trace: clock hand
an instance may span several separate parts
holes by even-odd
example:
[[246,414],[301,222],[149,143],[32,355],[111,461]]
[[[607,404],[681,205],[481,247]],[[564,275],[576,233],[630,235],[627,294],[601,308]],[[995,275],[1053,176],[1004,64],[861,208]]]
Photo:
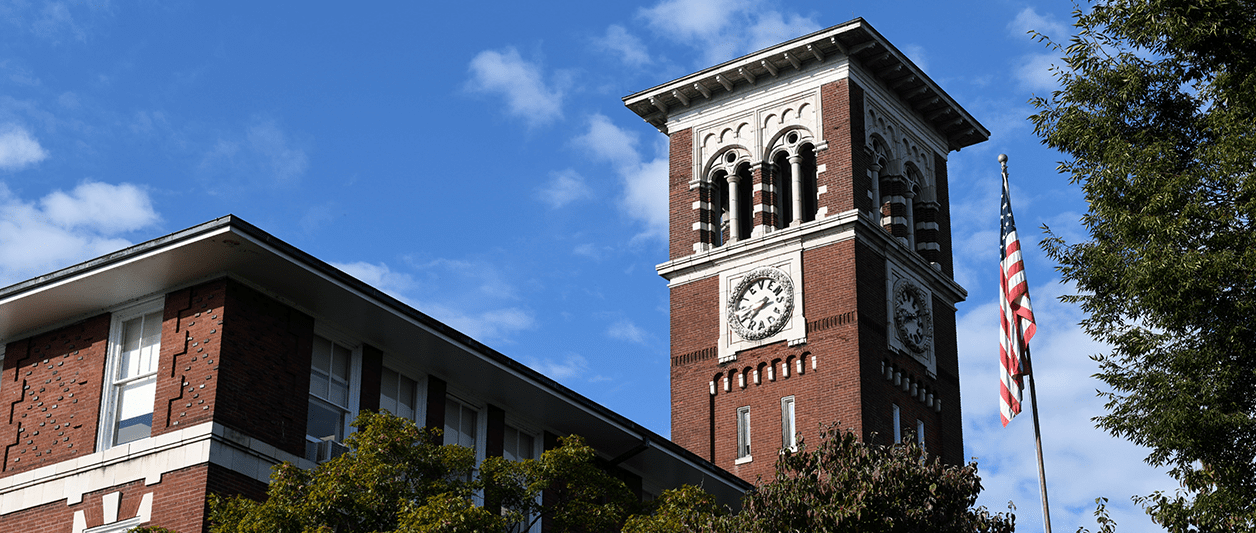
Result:
[[769,297],[764,297],[756,306],[748,310],[746,314],[739,319],[742,321],[750,320],[756,317],[757,315],[770,301]]

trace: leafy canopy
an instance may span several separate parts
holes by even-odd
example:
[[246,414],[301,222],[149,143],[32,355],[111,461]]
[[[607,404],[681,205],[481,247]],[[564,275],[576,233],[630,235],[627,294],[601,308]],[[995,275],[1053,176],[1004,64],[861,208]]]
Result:
[[[608,531],[620,525],[635,501],[625,485],[595,465],[595,452],[576,436],[561,438],[559,447],[544,452],[540,459],[512,462],[496,456],[483,461],[476,473],[474,451],[457,445],[435,445],[439,431],[417,428],[412,422],[392,415],[363,412],[354,423],[359,430],[345,440],[350,451],[309,471],[287,463],[275,466],[264,503],[241,497],[223,498],[211,496],[210,529],[213,533],[393,532],[400,533],[437,532],[449,533],[521,531],[543,516],[551,517],[554,532]],[[539,495],[547,489],[551,495],[543,504]]]
[[1112,0],[1074,11],[1076,35],[1064,46],[1038,36],[1065,56],[1055,73],[1061,89],[1032,101],[1039,111],[1030,118],[1043,142],[1065,154],[1059,169],[1081,188],[1090,207],[1082,219],[1090,239],[1072,244],[1051,233],[1043,245],[1066,281],[1075,283],[1079,293],[1067,297],[1087,313],[1082,327],[1111,350],[1093,357],[1100,366],[1096,376],[1108,385],[1106,413],[1095,420],[1102,429],[1151,449],[1148,463],[1167,467],[1183,488],[1175,494],[1156,493],[1139,499],[1156,521],[1172,531],[1256,531],[1256,394],[1251,393],[1256,382],[1256,217],[1256,69],[1256,2],[1249,0]]
[[926,459],[924,450],[913,442],[886,446],[860,443],[853,432],[840,432],[831,427],[823,430],[820,445],[810,451],[804,444],[796,452],[784,451],[777,460],[775,477],[744,497],[742,511],[735,515],[724,514],[707,494],[690,487],[663,493],[653,514],[630,517],[625,533],[659,533],[667,531],[768,533],[773,532],[956,532],[1013,532],[1015,519],[1012,514],[991,513],[974,505],[981,487],[975,463],[961,466],[945,465],[935,458]]

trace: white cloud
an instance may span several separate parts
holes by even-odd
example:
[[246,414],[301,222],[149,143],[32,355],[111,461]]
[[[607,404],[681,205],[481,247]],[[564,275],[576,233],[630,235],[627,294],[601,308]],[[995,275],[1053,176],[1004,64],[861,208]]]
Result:
[[621,25],[610,25],[603,37],[598,38],[595,42],[599,48],[616,53],[622,62],[633,67],[641,67],[652,62],[645,45],[640,39],[630,33]]
[[1028,36],[1028,32],[1033,31],[1043,34],[1058,42],[1064,42],[1071,33],[1071,28],[1057,21],[1053,15],[1049,14],[1045,16],[1038,14],[1033,7],[1026,7],[1006,26],[1013,36]]
[[374,264],[360,261],[352,263],[330,263],[335,267],[356,278],[396,298],[405,301],[403,296],[404,292],[414,287],[414,279],[408,274],[393,271],[384,263]]
[[749,28],[750,48],[744,52],[751,52],[765,48],[811,33],[820,29],[819,25],[811,19],[794,14],[784,15],[774,10],[760,14],[758,20]]
[[607,333],[610,337],[617,339],[639,344],[646,344],[651,336],[647,331],[639,327],[629,319],[619,319],[608,328]]
[[[1148,451],[1096,428],[1090,418],[1103,413],[1103,400],[1094,393],[1105,384],[1087,377],[1098,369],[1088,356],[1105,349],[1093,341],[1076,325],[1082,316],[1077,307],[1059,302],[1058,295],[1073,289],[1053,281],[1032,288],[1038,331],[1032,343],[1046,470],[1054,522],[1070,526],[1092,524],[1093,499],[1100,496],[1109,497],[1114,520],[1123,524],[1147,524],[1147,519],[1136,507],[1120,502],[1134,494],[1149,494],[1156,490],[1173,491],[1172,479],[1142,462]],[[1037,524],[1040,519],[1038,481],[1029,391],[1024,394],[1025,410],[1004,429],[998,415],[998,302],[991,300],[973,306],[956,318],[964,394],[962,404],[966,456],[976,456],[984,485],[978,504],[1002,511],[1009,499],[1016,503],[1020,522]]]
[[486,50],[476,55],[468,66],[472,76],[467,85],[471,91],[501,95],[505,98],[509,113],[524,120],[531,127],[545,125],[562,117],[563,90],[545,81],[541,65],[524,60],[514,48],[508,48],[503,51]]
[[503,308],[468,314],[440,305],[429,305],[418,308],[433,317],[478,340],[503,340],[513,333],[534,328],[536,324],[532,311],[514,307]]
[[623,182],[624,192],[620,204],[628,215],[644,224],[644,229],[633,240],[654,239],[666,239],[668,234],[668,161],[665,155],[645,162],[636,147],[638,140],[636,135],[615,125],[605,115],[597,114],[590,117],[588,131],[574,140],[575,144],[590,151],[593,155],[610,163]]
[[106,234],[118,233],[138,229],[157,222],[158,217],[146,192],[135,185],[125,183],[118,185],[95,182],[84,182],[69,192],[55,191],[42,199],[43,212],[52,224],[65,228],[86,228]]
[[1058,83],[1052,71],[1052,66],[1061,62],[1057,54],[1047,53],[1026,55],[1020,58],[1021,63],[1015,67],[1014,76],[1022,88],[1034,91],[1048,92],[1057,89]]
[[594,382],[606,381],[608,379],[600,375],[591,374],[588,360],[578,353],[570,352],[558,358],[546,358],[541,360],[529,359],[524,361],[528,366],[549,377],[558,381],[568,381],[578,378],[585,381]]
[[907,44],[898,48],[917,66],[924,71],[929,72],[927,49],[919,45],[913,44]]
[[583,176],[573,170],[569,169],[552,173],[551,178],[546,184],[537,191],[537,198],[546,203],[552,208],[559,208],[576,201],[591,198],[593,194]]
[[283,131],[279,129],[273,121],[266,121],[249,127],[246,138],[252,150],[261,157],[264,164],[275,177],[283,181],[289,180],[304,173],[308,165],[308,159],[306,154],[303,150],[292,147]]
[[81,261],[116,251],[133,243],[117,235],[153,225],[160,220],[145,191],[131,184],[113,185],[86,181],[70,192],[56,191],[35,202],[26,201],[14,195],[5,184],[0,183],[0,285],[6,285]]
[[15,124],[0,125],[0,170],[16,170],[43,160],[49,155],[32,136],[23,128]]
[[701,52],[704,65],[717,63],[821,29],[812,19],[795,14],[785,14],[769,9],[764,0],[664,0],[651,7],[640,10],[640,15],[655,32],[669,39],[690,45]]

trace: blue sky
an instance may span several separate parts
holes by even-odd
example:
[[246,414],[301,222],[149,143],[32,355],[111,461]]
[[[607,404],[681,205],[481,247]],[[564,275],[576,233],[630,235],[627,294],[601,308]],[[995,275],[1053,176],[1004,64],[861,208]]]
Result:
[[1102,350],[1078,331],[1079,311],[1054,299],[1068,291],[1036,246],[1041,223],[1074,240],[1083,235],[1078,219],[1085,208],[1080,192],[1054,171],[1059,156],[1039,144],[1028,121],[1030,96],[1051,91],[1050,52],[1024,34],[1030,28],[1066,40],[1073,3],[1060,1],[902,2],[847,4],[758,0],[653,0],[642,2],[418,2],[380,4],[219,2],[0,1],[0,286],[19,281],[230,213],[243,218],[663,434],[668,434],[668,294],[653,267],[666,259],[666,138],[621,105],[621,97],[781,41],[863,16],[991,131],[991,141],[949,155],[957,279],[970,293],[958,309],[966,451],[979,462],[985,487],[980,503],[999,511],[1014,500],[1023,531],[1041,527],[1031,420],[1025,415],[1003,429],[997,411],[998,153],[1009,154],[1014,199],[1039,325],[1034,345],[1054,527],[1064,530],[1089,525],[1095,496],[1110,497],[1122,527],[1151,525],[1127,497],[1175,487],[1170,479],[1140,462],[1146,452],[1095,429],[1089,419],[1103,411],[1089,354]]

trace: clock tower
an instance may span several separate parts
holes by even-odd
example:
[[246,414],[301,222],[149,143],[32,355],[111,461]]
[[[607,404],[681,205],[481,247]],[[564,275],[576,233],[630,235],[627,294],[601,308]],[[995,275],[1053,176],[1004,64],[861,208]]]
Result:
[[873,442],[921,438],[928,451],[953,464],[963,460],[955,307],[967,294],[953,279],[947,166],[948,153],[987,140],[989,133],[929,77],[860,18],[698,72],[624,98],[627,107],[670,137],[670,259],[656,268],[670,288],[672,440],[749,481],[771,477],[777,453],[804,438],[815,440],[821,424],[838,424]]

